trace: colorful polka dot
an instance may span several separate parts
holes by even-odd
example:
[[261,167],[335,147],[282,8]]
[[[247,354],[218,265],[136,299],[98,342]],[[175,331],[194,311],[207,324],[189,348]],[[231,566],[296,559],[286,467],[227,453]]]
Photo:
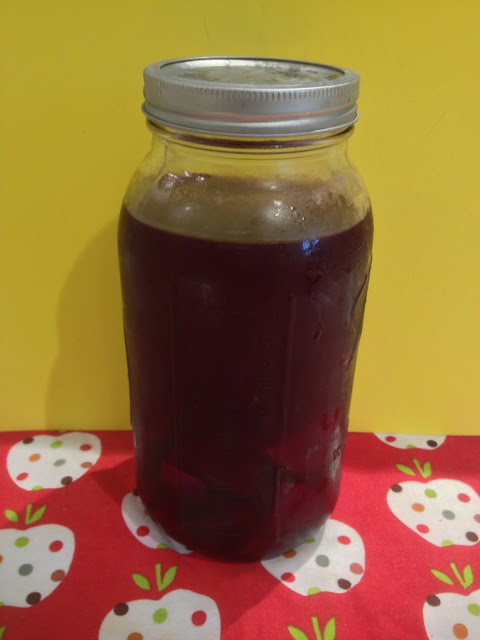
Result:
[[417,512],[423,512],[425,509],[424,505],[423,505],[419,503],[415,503],[411,505],[412,510],[416,511]]
[[350,566],[350,570],[353,574],[357,575],[361,575],[362,574],[364,570],[362,566],[358,563],[352,563]]
[[443,540],[441,544],[442,548],[443,547],[453,546],[453,542],[450,540]]
[[28,478],[28,473],[24,472],[18,474],[16,478],[17,481],[22,481]]
[[315,538],[313,537],[309,538],[306,542],[306,544],[310,544],[315,542]]
[[419,533],[425,534],[429,533],[429,528],[427,525],[423,524],[419,524],[416,528]]
[[288,572],[287,572],[283,574],[282,573],[281,580],[285,582],[291,583],[295,581],[295,577],[292,573]]
[[292,549],[284,553],[283,556],[286,558],[290,558],[295,557],[297,553],[296,551]]
[[167,549],[170,547],[164,543],[159,543],[156,548],[157,549]]
[[90,451],[92,448],[90,444],[83,444],[80,446],[80,450],[83,451]]
[[71,476],[66,476],[62,478],[61,481],[60,481],[63,486],[67,486],[68,484],[72,483],[73,479]]
[[329,558],[325,555],[318,555],[315,559],[316,564],[319,566],[324,568],[329,566],[330,562]]
[[452,630],[455,638],[459,640],[465,640],[468,636],[468,630],[466,626],[460,623],[458,623],[453,626]]
[[160,608],[155,611],[152,617],[154,622],[154,623],[159,624],[163,623],[167,618],[168,616],[167,610],[163,608]]
[[59,552],[63,547],[63,542],[59,540],[54,540],[49,546],[49,550],[54,553],[57,552]]
[[442,603],[441,602],[438,596],[434,595],[429,595],[426,599],[427,604],[428,604],[431,606],[436,607],[440,605]]
[[41,594],[38,592],[32,592],[27,595],[26,600],[27,604],[32,605],[34,605],[41,601]]
[[349,545],[351,542],[350,538],[348,536],[340,535],[342,536],[338,536],[337,540],[340,544],[345,545]]
[[141,526],[137,528],[136,532],[139,537],[143,537],[148,535],[150,532],[150,531],[149,527],[145,526]]
[[28,437],[26,438],[22,441],[24,445],[25,444],[29,444],[33,442],[34,440],[34,438],[32,437]]
[[195,626],[203,626],[205,623],[207,619],[207,615],[204,611],[200,610],[198,610],[193,613],[191,617],[192,623]]
[[339,579],[337,583],[340,588],[344,590],[347,590],[352,586],[351,582],[345,579]]
[[475,603],[472,603],[468,605],[467,609],[470,614],[476,616],[480,616],[480,605],[479,605]]
[[125,603],[118,603],[114,608],[113,610],[114,614],[118,616],[122,616],[127,614],[129,609],[128,605]]
[[475,516],[474,514],[474,520],[478,523],[480,523],[480,514],[476,514]]
[[459,501],[466,503],[470,502],[470,498],[467,494],[463,493],[459,493],[457,497]]
[[0,565],[3,561],[3,557],[4,556],[0,555]]
[[466,533],[465,536],[470,542],[477,542],[478,540],[478,535],[475,533],[470,531]]
[[33,454],[28,458],[30,462],[34,462],[38,461],[41,457],[40,454],[36,453],[34,454]]
[[407,444],[406,447],[406,449],[414,449],[416,448],[415,445],[409,444]]
[[51,448],[56,449],[62,446],[63,442],[61,440],[57,440],[53,442],[50,445]]
[[434,440],[429,440],[428,439],[427,444],[429,447],[434,448],[438,446],[438,443]]
[[23,564],[18,568],[18,572],[20,576],[26,576],[30,575],[33,571],[33,566],[30,564]]
[[61,458],[63,459],[58,459],[54,462],[54,466],[58,467],[62,466],[66,463],[66,459]]
[[315,595],[319,593],[321,593],[321,589],[320,589],[317,587],[312,587],[308,589],[307,594],[307,595],[312,596],[310,595]]
[[454,520],[455,518],[455,513],[450,510],[443,510],[442,513],[443,517],[448,520]]
[[144,637],[141,633],[137,632],[133,632],[128,635],[127,640],[143,640],[144,638]]
[[385,439],[386,442],[392,443],[396,441],[396,438],[397,437],[389,435],[391,436],[387,436]]
[[402,487],[398,484],[395,484],[391,486],[391,490],[396,493],[399,493],[403,491]]
[[29,540],[27,537],[23,536],[17,538],[14,543],[17,548],[21,548],[26,546],[29,542]]
[[424,493],[425,495],[426,496],[430,498],[435,498],[437,497],[437,493],[434,490],[430,489],[426,489]]
[[87,462],[83,462],[80,466],[82,467],[80,468],[88,469],[92,467],[93,466],[92,462],[86,461]]
[[41,490],[44,488],[40,485],[34,485],[36,486],[32,487],[31,491],[36,491]]
[[54,582],[58,582],[62,581],[65,577],[66,573],[62,570],[56,570],[51,574],[50,579]]

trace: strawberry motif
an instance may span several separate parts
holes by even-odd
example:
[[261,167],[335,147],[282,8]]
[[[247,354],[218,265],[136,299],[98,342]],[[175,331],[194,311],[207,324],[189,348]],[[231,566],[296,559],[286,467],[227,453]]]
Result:
[[[28,607],[36,604],[52,593],[64,579],[70,568],[75,546],[74,536],[71,530],[64,526],[56,524],[47,524],[21,529],[0,529],[0,600],[2,605],[18,607]],[[42,518],[46,509],[45,505],[33,511],[31,503],[26,507],[25,525],[29,526]],[[6,510],[5,515],[11,522],[19,522],[19,515],[11,510]]]
[[92,434],[80,432],[72,432],[56,436],[46,435],[37,435],[33,437],[28,437],[12,446],[8,453],[7,460],[7,469],[10,476],[17,486],[27,490],[38,490],[46,488],[61,488],[73,482],[85,474],[98,460],[101,450],[101,444],[99,438]]
[[[480,534],[480,499],[474,489],[464,482],[448,479],[438,479],[427,483],[417,482],[405,482],[392,485],[387,494],[387,503],[393,514],[407,526],[432,544],[441,547],[456,545],[474,546],[478,541]],[[424,479],[431,475],[431,466],[428,462],[422,467],[415,458],[413,462],[417,470]],[[398,469],[407,475],[415,475],[415,471],[405,465],[397,465]]]
[[[423,607],[423,617],[428,639],[455,640],[475,639],[480,638],[480,589],[467,595],[452,593],[442,593],[428,596]],[[470,565],[466,566],[461,574],[454,563],[449,563],[454,576],[464,590],[468,589],[473,583],[473,573]],[[438,570],[432,569],[432,574],[441,581],[449,585],[454,585],[454,580],[448,575]]]
[[351,527],[341,522],[329,519],[320,534],[298,547],[286,552],[282,556],[262,561],[264,568],[275,577],[289,588],[301,595],[312,595],[325,591],[335,593],[344,593],[360,582],[365,568],[365,552],[363,542],[358,533]]
[[[145,599],[119,603],[104,618],[99,631],[99,640],[152,640],[220,640],[220,615],[215,602],[209,597],[184,589],[177,589],[158,599]],[[156,586],[160,592],[167,588],[175,578],[177,567],[170,567],[162,577],[161,564],[155,564]],[[137,586],[146,591],[151,589],[150,582],[146,576],[136,573],[131,576]]]
[[395,448],[402,449],[421,449],[432,450],[441,446],[446,441],[446,436],[442,435],[429,435],[407,434],[376,433],[375,436],[383,442]]
[[174,540],[153,522],[145,508],[138,494],[137,489],[123,497],[121,508],[123,518],[127,527],[137,540],[149,548],[161,549],[162,548],[169,548],[181,554],[185,554],[190,553],[190,550],[180,543]]

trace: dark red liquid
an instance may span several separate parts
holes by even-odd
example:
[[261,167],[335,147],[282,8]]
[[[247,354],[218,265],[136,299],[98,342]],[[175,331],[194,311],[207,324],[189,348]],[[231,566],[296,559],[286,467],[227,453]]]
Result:
[[346,433],[357,346],[360,337],[371,256],[372,222],[371,214],[346,231],[321,238],[283,243],[229,243],[182,236],[156,229],[137,220],[124,208],[120,218],[119,237],[126,341],[139,492],[150,514],[172,537],[192,548],[218,558],[249,560],[279,554],[305,541],[330,515],[338,495],[342,452]]

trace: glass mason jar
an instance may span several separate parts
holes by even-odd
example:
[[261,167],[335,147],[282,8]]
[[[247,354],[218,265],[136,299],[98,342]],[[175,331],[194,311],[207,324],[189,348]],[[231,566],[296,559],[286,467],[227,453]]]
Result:
[[218,559],[251,560],[278,555],[306,541],[323,526],[337,500],[357,350],[361,332],[370,270],[373,227],[369,198],[359,174],[347,157],[347,142],[357,118],[356,102],[359,82],[357,74],[341,68],[287,60],[240,58],[195,58],[156,63],[145,68],[145,102],[143,107],[152,135],[152,147],[128,187],[119,222],[119,248],[126,345],[138,491],[151,517],[173,540]]

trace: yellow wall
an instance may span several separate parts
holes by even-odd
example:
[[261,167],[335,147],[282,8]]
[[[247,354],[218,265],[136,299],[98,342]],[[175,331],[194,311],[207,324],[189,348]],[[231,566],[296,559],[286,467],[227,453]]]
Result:
[[336,1],[218,0],[171,2],[156,0],[2,0],[0,7],[0,188],[1,206],[0,263],[0,428],[116,428],[128,426],[128,400],[116,255],[116,219],[125,186],[150,142],[140,111],[143,67],[154,60],[191,55],[261,55],[310,59],[355,68],[361,75],[360,121],[351,144],[351,154],[364,175],[372,197],[376,222],[374,265],[352,411],[352,427],[359,430],[480,433],[479,393],[480,317],[479,112],[479,46],[480,4],[471,0]]

